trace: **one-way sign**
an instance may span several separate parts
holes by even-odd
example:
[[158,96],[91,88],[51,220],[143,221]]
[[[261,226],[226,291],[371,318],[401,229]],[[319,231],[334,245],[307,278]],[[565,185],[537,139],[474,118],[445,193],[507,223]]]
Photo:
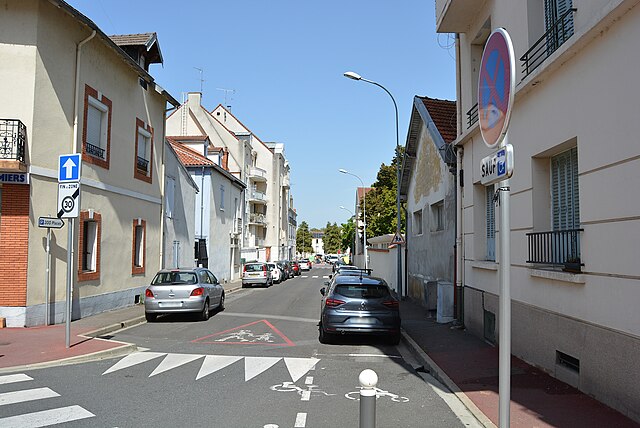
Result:
[[59,156],[58,173],[58,183],[71,182],[78,182],[80,179],[80,173],[81,165],[80,154],[67,154]]

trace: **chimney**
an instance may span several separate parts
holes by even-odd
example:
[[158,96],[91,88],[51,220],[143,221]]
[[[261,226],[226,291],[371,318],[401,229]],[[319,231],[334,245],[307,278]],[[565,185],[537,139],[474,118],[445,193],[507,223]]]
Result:
[[198,92],[189,92],[188,95],[187,102],[191,108],[195,108],[201,105],[202,93]]
[[221,165],[224,170],[229,171],[228,164],[228,156],[229,154],[227,149],[223,149],[222,164],[223,165]]

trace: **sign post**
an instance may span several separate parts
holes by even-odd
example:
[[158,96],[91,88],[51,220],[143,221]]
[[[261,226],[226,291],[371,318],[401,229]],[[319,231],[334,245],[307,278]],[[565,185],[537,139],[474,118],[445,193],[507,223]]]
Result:
[[504,428],[510,426],[510,392],[511,346],[510,247],[510,180],[513,170],[513,147],[508,143],[507,134],[511,110],[513,105],[515,88],[515,60],[513,46],[510,36],[504,28],[498,28],[489,36],[482,55],[478,88],[478,109],[481,134],[488,148],[500,147],[499,151],[482,160],[482,184],[488,185],[499,181],[500,223],[500,243],[499,272],[500,282],[499,315],[499,427]]
[[58,218],[69,218],[67,241],[67,270],[66,293],[65,322],[65,340],[66,348],[70,348],[70,325],[72,313],[72,292],[73,256],[74,258],[73,243],[74,218],[78,216],[79,209],[79,205],[81,166],[81,159],[79,153],[59,155],[58,172],[58,181],[59,185],[58,198]]
[[38,227],[47,229],[46,248],[46,258],[45,281],[45,325],[50,325],[50,287],[49,283],[50,277],[50,246],[51,228],[55,228],[59,229],[64,226],[64,221],[58,218],[44,217],[39,217],[38,222]]

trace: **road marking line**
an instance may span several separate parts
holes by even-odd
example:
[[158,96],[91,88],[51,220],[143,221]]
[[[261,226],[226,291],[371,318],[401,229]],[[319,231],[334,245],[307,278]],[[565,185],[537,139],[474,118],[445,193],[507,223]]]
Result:
[[221,316],[245,317],[254,319],[258,318],[262,319],[263,318],[283,320],[290,321],[294,321],[311,323],[318,324],[318,318],[313,319],[307,318],[274,315],[268,314],[244,313],[233,313],[225,311],[216,315],[216,317]]
[[96,415],[79,406],[78,405],[71,406],[30,413],[0,419],[0,426],[5,428],[43,427],[93,417]]
[[316,365],[319,360],[314,358],[297,358],[285,357],[284,360],[285,364],[294,383],[298,380],[303,376],[307,374],[310,369]]
[[143,363],[155,358],[166,355],[166,353],[148,352],[136,352],[125,357],[113,366],[107,370],[101,375],[103,375],[136,365],[142,363]]
[[201,368],[196,378],[196,380],[213,373],[230,365],[243,358],[242,357],[236,356],[226,356],[206,355],[204,361],[201,366]]
[[298,413],[295,421],[294,428],[304,428],[306,427],[306,423],[307,413]]
[[274,365],[283,358],[280,357],[245,357],[245,381],[248,381],[265,371]]
[[311,392],[310,390],[305,390],[304,392],[303,390],[301,397],[301,401],[308,401],[310,400]]
[[313,378],[312,376],[308,376],[307,378],[306,376],[305,383],[306,385],[310,385],[313,384]]
[[20,382],[32,380],[34,379],[25,374],[14,374],[12,375],[0,376],[0,385],[2,385]]
[[60,396],[59,394],[49,388],[38,388],[34,389],[0,393],[0,406],[5,405],[37,400],[54,397]]
[[205,355],[183,354],[167,354],[163,360],[149,376],[151,377],[164,372],[183,365],[203,357]]
[[314,276],[311,277],[313,278],[318,278],[319,276],[318,275],[314,275]]

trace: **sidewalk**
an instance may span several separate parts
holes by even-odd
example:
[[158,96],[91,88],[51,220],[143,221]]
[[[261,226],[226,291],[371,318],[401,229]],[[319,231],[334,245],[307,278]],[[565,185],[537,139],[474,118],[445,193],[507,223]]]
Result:
[[[402,322],[406,340],[422,358],[426,370],[450,388],[476,416],[486,426],[498,425],[498,349],[471,334],[459,329],[452,329],[450,324],[437,324],[433,318],[428,318],[426,309],[414,302],[407,300],[401,302]],[[598,401],[517,358],[512,357],[510,418],[512,427],[639,427],[640,425]]]
[[[419,304],[408,300],[401,302],[404,338],[424,364],[424,368],[453,391],[483,425],[491,427],[498,423],[498,350],[465,331],[451,328],[449,324],[437,324]],[[134,345],[121,343],[97,338],[122,328],[144,322],[144,306],[137,305],[84,318],[71,323],[71,345],[68,350],[65,345],[65,325],[0,329],[0,374],[76,361],[85,361],[127,354],[137,349]],[[514,357],[512,357],[511,427],[640,427],[637,423],[590,397]],[[232,293],[241,287],[240,280],[225,285],[226,293]]]

